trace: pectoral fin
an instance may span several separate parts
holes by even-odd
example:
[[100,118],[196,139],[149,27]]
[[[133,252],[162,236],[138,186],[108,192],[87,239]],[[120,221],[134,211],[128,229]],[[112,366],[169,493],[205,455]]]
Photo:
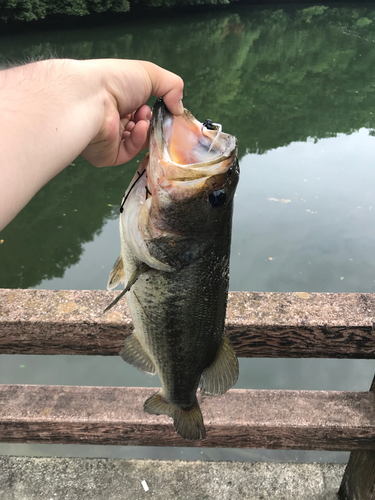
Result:
[[135,332],[125,340],[123,349],[121,350],[120,355],[122,359],[135,367],[139,370],[143,372],[151,375],[155,375],[156,371],[153,362],[143,348],[138,339]]
[[159,391],[146,400],[144,406],[144,410],[149,413],[159,415],[164,414],[172,418],[175,429],[182,438],[189,440],[197,440],[201,438],[204,439],[206,436],[206,432],[203,421],[203,417],[197,399],[189,409],[182,409],[165,401],[164,400],[160,391]]
[[124,267],[123,261],[121,255],[120,255],[116,261],[110,273],[107,285],[107,290],[111,290],[117,287],[120,283],[124,283],[125,278]]
[[110,309],[128,292],[139,277],[142,274],[150,269],[148,265],[144,263],[141,263],[139,267],[136,268],[136,269],[130,278],[124,290],[118,295],[114,301],[109,304],[110,305],[106,307],[103,312],[105,313],[106,312]]
[[215,396],[222,395],[236,383],[239,375],[239,367],[237,358],[233,347],[226,333],[223,338],[217,354],[214,360],[208,368],[203,372],[200,385],[202,394],[204,395]]

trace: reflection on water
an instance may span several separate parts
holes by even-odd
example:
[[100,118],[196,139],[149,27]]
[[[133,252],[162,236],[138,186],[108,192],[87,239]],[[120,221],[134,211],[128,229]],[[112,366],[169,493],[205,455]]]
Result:
[[[265,291],[350,292],[375,292],[375,233],[374,229],[375,207],[375,170],[374,165],[375,141],[365,128],[348,136],[341,134],[334,138],[303,142],[295,142],[286,147],[270,151],[262,155],[247,154],[242,160],[241,179],[237,192],[240,202],[236,207],[234,226],[232,279],[231,289],[247,290],[250,282],[253,290]],[[255,217],[248,217],[249,212]]]
[[[238,8],[219,13],[162,18],[107,27],[0,38],[0,62],[51,53],[74,58],[121,57],[151,60],[181,75],[185,80],[185,106],[202,121],[208,118],[223,124],[223,130],[239,137],[241,178],[236,196],[230,286],[231,290],[375,292],[374,224],[375,204],[375,171],[373,158],[375,147],[375,9],[311,7],[306,9],[264,9]],[[139,157],[126,166],[109,169],[95,169],[80,158],[45,187],[1,234],[0,257],[0,286],[87,289],[104,288],[112,265],[119,253],[118,210],[121,197],[139,162]],[[357,390],[368,390],[375,367],[373,361],[297,360],[241,360],[241,377],[237,387]],[[155,379],[149,379],[116,358],[1,356],[0,382],[155,386]],[[0,445],[0,453],[19,453],[182,458],[255,459],[346,460],[341,454],[207,450],[149,449],[58,446]]]

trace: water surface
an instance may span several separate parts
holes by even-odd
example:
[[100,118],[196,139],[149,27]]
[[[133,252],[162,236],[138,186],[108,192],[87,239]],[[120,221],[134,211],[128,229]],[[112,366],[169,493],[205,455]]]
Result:
[[[201,122],[208,118],[223,124],[223,130],[238,136],[241,177],[235,201],[230,289],[250,291],[375,292],[375,167],[375,8],[313,7],[305,9],[259,9],[234,7],[220,12],[156,18],[110,26],[0,37],[0,63],[51,54],[77,58],[113,57],[147,59],[181,75],[185,81],[184,104]],[[30,203],[0,235],[0,286],[14,288],[79,289],[104,289],[111,268],[119,253],[118,210],[122,195],[141,159],[142,155],[126,165],[107,169],[96,169],[80,158],[40,191]],[[375,370],[374,360],[321,360],[242,359],[240,377],[237,388],[368,390]],[[14,383],[154,386],[158,382],[127,365],[119,358],[68,356],[3,356],[0,365],[0,383]],[[154,458],[272,460],[346,460],[348,454],[249,450],[218,450],[82,446],[0,445],[0,453],[48,455],[104,456]]]

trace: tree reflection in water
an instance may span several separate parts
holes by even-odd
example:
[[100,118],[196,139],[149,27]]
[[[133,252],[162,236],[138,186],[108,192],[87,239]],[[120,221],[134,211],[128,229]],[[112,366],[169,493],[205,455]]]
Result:
[[[260,154],[296,141],[333,137],[340,133],[349,134],[363,127],[375,130],[375,8],[332,8],[317,6],[304,9],[255,9],[243,7],[231,8],[224,12],[154,18],[116,26],[5,37],[1,41],[0,62],[53,53],[61,56],[79,58],[113,57],[147,59],[178,73],[186,80],[184,105],[202,121],[208,117],[222,124],[225,130],[238,137],[240,157],[249,152]],[[43,280],[63,276],[65,270],[79,261],[84,243],[92,240],[108,218],[117,217],[117,206],[137,164],[135,160],[125,167],[96,170],[79,157],[70,167],[42,189],[1,235],[5,243],[0,246],[0,287],[34,287]]]

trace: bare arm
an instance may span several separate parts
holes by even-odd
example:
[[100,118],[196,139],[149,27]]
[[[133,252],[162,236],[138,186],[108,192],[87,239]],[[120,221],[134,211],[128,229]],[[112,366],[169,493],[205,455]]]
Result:
[[182,97],[183,83],[181,78],[151,63],[142,61],[104,59],[86,61],[64,60],[41,61],[12,69],[0,71],[0,230],[7,224],[41,187],[81,154],[95,166],[119,165],[131,159],[146,146],[151,111],[145,104],[150,95],[162,96],[171,112],[176,115],[182,114]]

